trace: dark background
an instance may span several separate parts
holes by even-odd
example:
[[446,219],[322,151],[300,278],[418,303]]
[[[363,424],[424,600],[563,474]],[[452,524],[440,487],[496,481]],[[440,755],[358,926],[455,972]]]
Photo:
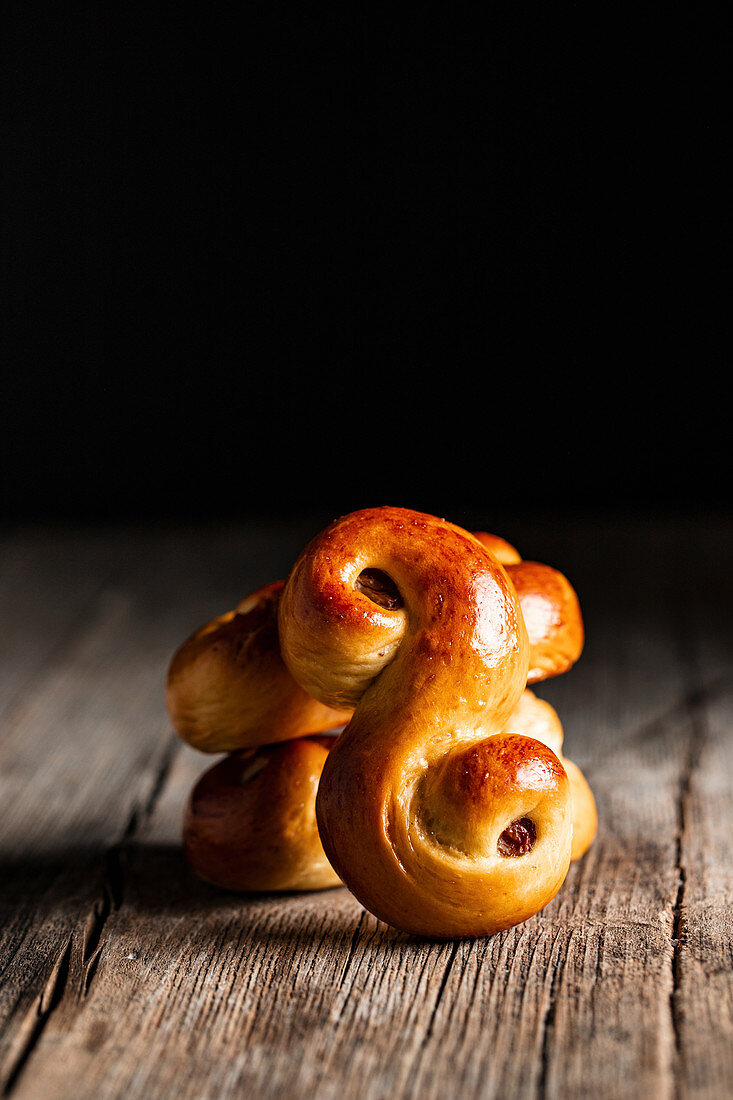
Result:
[[489,525],[492,513],[728,512],[727,341],[727,127],[720,29],[708,12],[666,17],[588,13],[585,6],[502,12],[490,23],[449,9],[390,14],[253,3],[242,11],[95,5],[17,5],[4,9],[3,378],[2,488],[5,520],[194,519],[283,515],[393,503]]

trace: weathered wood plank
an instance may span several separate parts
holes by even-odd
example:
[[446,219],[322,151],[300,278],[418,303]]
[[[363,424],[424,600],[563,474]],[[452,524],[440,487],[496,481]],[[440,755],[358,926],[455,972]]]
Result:
[[690,657],[700,689],[689,704],[692,736],[687,755],[687,774],[681,791],[679,863],[681,871],[675,939],[674,988],[672,1006],[675,1031],[679,1093],[686,1097],[703,1098],[733,1095],[733,615],[733,580],[729,566],[732,557],[700,532],[694,543],[697,562],[695,597],[686,610],[690,629]]
[[[341,1029],[350,1045],[360,1029],[378,1027],[372,1014],[360,1011],[355,989],[376,982],[384,998],[382,1027],[391,1012],[407,1016],[398,1033],[401,1042],[420,1042],[418,1025],[430,996],[438,996],[444,961],[453,952],[449,944],[436,949],[434,960],[423,963],[423,977],[413,984],[417,999],[402,997],[391,979],[400,972],[405,939],[368,918],[344,889],[292,898],[241,899],[219,894],[190,878],[181,861],[179,842],[181,804],[202,762],[186,749],[177,758],[165,794],[139,843],[128,850],[124,906],[111,915],[96,975],[83,1006],[69,999],[57,1009],[34,1059],[33,1073],[19,1080],[18,1095],[33,1095],[36,1088],[61,1089],[69,1068],[86,1096],[106,1087],[111,1096],[176,1090],[191,1096],[213,1095],[246,1082],[253,1087],[288,1089],[301,1072],[303,1057],[311,1068],[318,1062],[319,1038]],[[143,1060],[119,1056],[142,1043],[157,1052]],[[273,1074],[272,1052],[285,1042],[290,1053]],[[54,1052],[64,1046],[63,1071]]]
[[685,793],[680,854],[682,874],[676,935],[673,1012],[677,1046],[680,1093],[690,1097],[717,1097],[733,1095],[733,841],[731,837],[731,810],[733,799],[733,687],[709,700],[704,710],[705,739],[696,758]]
[[[193,779],[210,761],[184,748],[162,759],[168,733],[146,664],[165,663],[164,642],[187,614],[230,591],[247,555],[248,538],[231,531],[187,551],[164,584],[152,582],[171,550],[148,551],[147,567],[131,569],[125,591],[147,592],[114,628],[114,599],[66,669],[83,669],[63,721],[82,711],[82,730],[106,721],[104,743],[146,718],[157,733],[137,743],[142,769],[107,749],[137,815],[127,836],[118,805],[107,818],[97,807],[88,818],[106,900],[90,918],[88,890],[59,931],[54,965],[45,977],[43,1029],[13,1084],[14,1097],[59,1096],[97,1097],[278,1095],[523,1097],[535,1095],[719,1096],[731,1093],[730,778],[731,721],[729,696],[720,688],[732,659],[726,613],[716,607],[711,628],[704,586],[692,585],[695,603],[686,610],[672,598],[691,557],[704,561],[708,576],[719,581],[730,537],[716,528],[696,548],[676,540],[680,527],[631,526],[538,531],[544,561],[572,535],[566,568],[581,593],[588,631],[587,649],[577,669],[544,689],[565,722],[567,752],[587,771],[598,800],[602,824],[597,842],[547,909],[521,927],[487,940],[430,945],[393,932],[370,917],[343,889],[301,897],[239,899],[194,881],[182,862],[179,845],[182,806]],[[82,698],[115,633],[126,639],[114,663],[119,676],[136,676],[142,699],[126,705],[111,675],[98,709]],[[253,584],[282,573],[296,538],[292,529],[253,537]],[[47,830],[60,814],[51,789],[58,756],[39,780],[38,792],[52,801],[40,814]],[[80,844],[83,798],[71,794],[62,834]],[[48,711],[58,692],[51,678],[34,704]],[[43,826],[33,835],[37,860],[44,853]],[[179,588],[185,593],[174,614],[166,604]],[[92,753],[91,773],[98,788],[102,779]]]
[[162,707],[164,673],[174,646],[204,619],[233,604],[250,589],[284,572],[311,529],[296,522],[262,532],[261,528],[97,529],[78,531],[56,528],[23,530],[4,536],[0,569],[0,611],[3,623],[2,695],[0,701],[0,795],[4,809],[0,830],[0,976],[0,1084],[13,1085],[61,998],[80,994],[97,964],[100,935],[119,888],[118,845],[134,832],[166,770],[173,740]]
[[[97,928],[110,906],[106,856],[131,830],[165,769],[171,734],[160,705],[164,672],[171,648],[217,592],[217,583],[207,582],[211,564],[198,538],[182,544],[172,535],[143,538],[133,532],[72,534],[58,530],[21,533],[6,540],[0,597],[3,620],[3,717],[0,749],[1,849],[0,1024],[0,1081],[12,1080],[66,986],[78,987],[85,973]],[[192,574],[198,577],[196,596],[179,602],[175,595],[189,583]]]
[[[0,795],[3,801],[0,857],[2,934],[0,940],[0,1020],[3,1024],[0,1042],[0,1079],[4,1079],[39,1027],[40,1014],[29,1006],[49,1006],[67,964],[69,931],[56,919],[44,935],[44,919],[36,902],[61,878],[63,868],[49,855],[38,861],[24,858],[23,841],[29,825],[42,816],[42,798],[33,794],[33,777],[46,748],[31,736],[29,744],[23,740],[24,717],[33,693],[64,647],[72,646],[75,637],[88,631],[88,610],[115,564],[113,548],[60,531],[39,530],[3,536],[0,560],[0,615],[3,627],[0,638]],[[65,893],[61,888],[49,907],[57,913]],[[13,806],[22,806],[21,818],[16,821]],[[78,887],[69,883],[66,889],[70,897]],[[40,937],[29,951],[28,944]]]

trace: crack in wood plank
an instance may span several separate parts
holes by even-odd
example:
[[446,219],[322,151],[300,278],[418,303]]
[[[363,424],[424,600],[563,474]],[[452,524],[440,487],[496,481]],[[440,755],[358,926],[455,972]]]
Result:
[[113,910],[120,910],[124,900],[125,872],[124,868],[125,850],[152,816],[156,805],[163,791],[174,759],[180,747],[179,739],[173,734],[164,745],[154,775],[149,794],[140,805],[133,807],[119,843],[109,848],[105,854],[106,872],[102,896],[94,905],[82,946],[82,961],[85,965],[83,996],[88,995],[89,988],[96,972],[104,945],[102,938],[104,928]]
[[[537,1096],[543,1098],[547,1095],[548,1079],[550,1060],[550,1042],[553,1035],[558,993],[563,972],[566,966],[574,930],[572,928],[567,938],[560,932],[554,938],[550,954],[549,967],[549,986],[547,996],[547,1006],[541,1025],[540,1068],[537,1089]],[[555,951],[555,947],[560,943],[559,947]]]
[[8,1074],[3,1090],[3,1096],[10,1096],[20,1076],[37,1046],[52,1014],[61,1002],[67,986],[71,962],[72,946],[74,937],[72,933],[63,950],[55,962],[50,975],[38,999],[35,1011],[35,1019],[29,1029],[28,1033],[20,1044]]
[[101,958],[105,944],[103,933],[111,914],[122,906],[124,898],[124,864],[125,850],[152,815],[165,786],[174,759],[180,747],[179,739],[173,734],[165,742],[147,795],[139,804],[134,806],[122,831],[120,840],[103,854],[105,869],[101,895],[94,903],[81,929],[74,929],[56,960],[37,1002],[36,1019],[19,1045],[8,1069],[2,1095],[10,1096],[31,1060],[52,1015],[62,1004],[69,991],[74,958],[78,950],[81,973],[81,985],[76,994],[78,1001],[87,998]]
[[176,734],[170,734],[164,744],[159,761],[156,767],[148,796],[140,801],[134,802],[126,825],[122,833],[120,844],[110,851],[120,850],[138,834],[152,816],[156,805],[162,793],[169,775],[174,760],[181,747],[181,742]]
[[450,954],[445,966],[438,990],[432,1009],[423,1040],[423,1046],[426,1046],[432,1037],[434,1030],[437,1016],[459,948],[460,941],[456,941],[451,946]]
[[[689,810],[693,780],[699,767],[707,735],[705,719],[705,708],[713,694],[709,688],[689,692],[686,698],[689,730],[684,761],[680,776],[677,807],[676,868],[678,876],[677,892],[674,899],[671,934],[672,952],[671,959],[672,981],[670,996],[670,1011],[674,1046],[673,1055],[673,1091],[676,1096],[680,1096],[679,1077],[679,1067],[683,1058],[682,1029],[679,1007],[679,1000],[683,969],[684,913],[687,882],[687,871],[685,853],[685,838],[688,826]],[[699,661],[692,642],[687,641],[687,662],[692,671],[693,678],[699,678]],[[729,687],[731,677],[720,677],[716,682],[719,691]],[[692,631],[689,637],[694,638]]]
[[367,914],[366,910],[362,909],[353,934],[351,940],[348,951],[346,960],[341,975],[341,982],[343,983],[347,976],[351,967],[352,962],[355,956],[356,948],[365,919]]

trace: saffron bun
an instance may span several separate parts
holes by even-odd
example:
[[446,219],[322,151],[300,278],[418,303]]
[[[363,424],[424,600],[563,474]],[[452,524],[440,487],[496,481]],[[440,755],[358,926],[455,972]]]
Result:
[[520,563],[522,559],[516,548],[506,540],[501,537],[491,533],[483,531],[474,531],[473,534],[482,544],[487,549],[495,556],[500,563],[504,565]]
[[278,613],[281,653],[294,680],[327,708],[354,710],[351,719],[326,759],[316,798],[317,822],[324,850],[337,875],[372,914],[403,931],[436,938],[488,935],[525,920],[546,905],[564,882],[572,854],[573,802],[569,776],[559,756],[540,739],[504,731],[526,687],[530,665],[530,643],[517,591],[504,565],[470,533],[437,517],[405,509],[385,507],[363,510],[338,519],[313,539],[297,559],[281,594]]
[[328,861],[320,841],[315,816],[316,790],[333,738],[314,736],[232,753],[211,767],[198,780],[190,795],[184,816],[183,835],[184,856],[192,870],[202,879],[225,890],[243,892],[319,890],[339,885],[339,880]]

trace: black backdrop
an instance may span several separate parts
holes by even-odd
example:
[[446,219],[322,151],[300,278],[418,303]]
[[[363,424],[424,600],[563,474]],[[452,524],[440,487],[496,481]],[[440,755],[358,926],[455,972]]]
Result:
[[191,518],[347,510],[369,504],[396,503],[457,517],[511,512],[686,509],[695,513],[728,509],[726,407],[727,310],[723,288],[727,259],[724,67],[710,13],[657,22],[616,10],[604,17],[582,5],[498,13],[489,24],[453,10],[388,13],[258,3],[219,11],[170,5],[22,5],[4,9],[4,272],[2,485],[5,519]]

